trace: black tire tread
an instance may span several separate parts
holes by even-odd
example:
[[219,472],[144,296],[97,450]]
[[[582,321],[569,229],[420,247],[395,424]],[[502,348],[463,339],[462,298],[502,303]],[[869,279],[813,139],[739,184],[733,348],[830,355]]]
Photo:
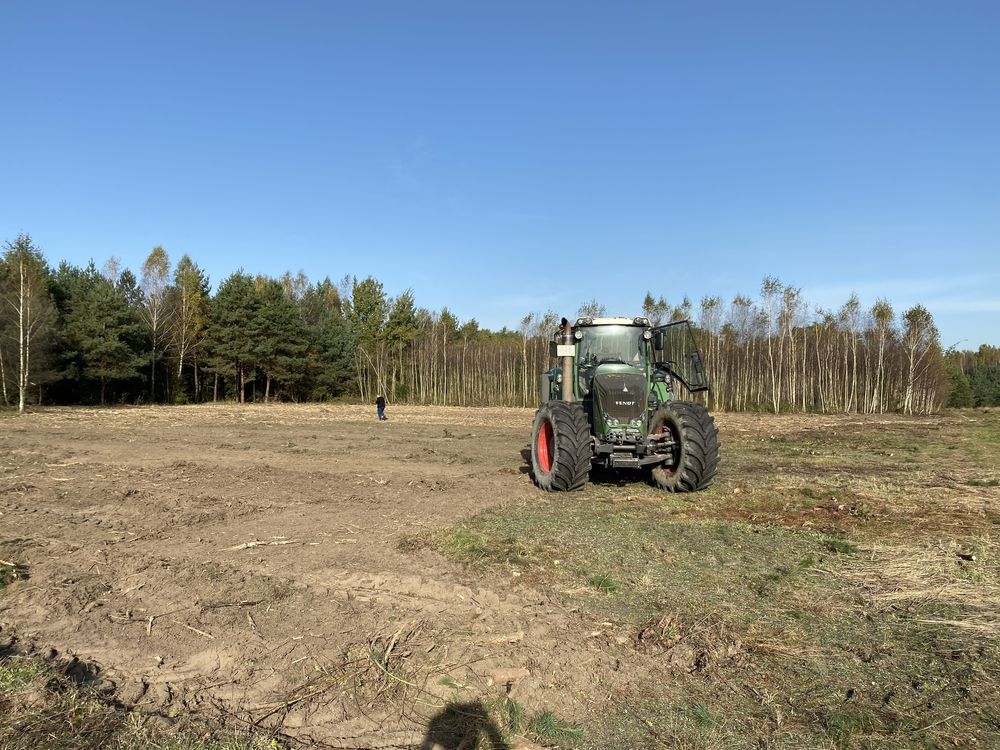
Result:
[[657,486],[671,492],[691,492],[703,490],[711,486],[718,471],[720,460],[720,445],[714,419],[705,406],[699,403],[684,401],[672,401],[659,408],[651,420],[651,428],[657,427],[668,419],[673,421],[679,435],[681,455],[679,465],[674,474],[668,476],[654,469],[652,473],[653,480]]
[[[589,422],[581,404],[562,401],[550,401],[543,404],[536,413],[532,434],[532,472],[535,483],[542,489],[548,491],[572,491],[580,489],[586,484],[591,466],[591,438]],[[538,464],[537,451],[537,435],[544,418],[552,423],[554,438],[553,465],[551,472],[543,472]]]

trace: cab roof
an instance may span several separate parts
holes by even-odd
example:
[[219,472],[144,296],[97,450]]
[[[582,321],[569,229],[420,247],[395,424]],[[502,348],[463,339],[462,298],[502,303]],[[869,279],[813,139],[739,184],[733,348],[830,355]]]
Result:
[[648,327],[650,324],[648,319],[644,317],[640,317],[630,318],[622,316],[616,317],[598,317],[594,318],[586,317],[581,317],[576,320],[575,326],[623,325]]

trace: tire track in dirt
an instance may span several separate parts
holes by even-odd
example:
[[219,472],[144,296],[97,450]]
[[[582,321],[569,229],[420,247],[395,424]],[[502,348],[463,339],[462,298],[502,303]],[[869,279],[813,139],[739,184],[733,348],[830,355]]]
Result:
[[[0,626],[26,649],[55,650],[95,662],[122,701],[157,714],[208,711],[321,739],[376,732],[415,732],[444,701],[482,695],[490,671],[513,666],[529,668],[533,677],[518,687],[521,700],[569,714],[594,675],[614,671],[615,660],[589,641],[591,672],[578,668],[585,624],[536,591],[468,587],[461,570],[430,551],[403,552],[395,545],[404,535],[446,526],[494,504],[534,495],[534,490],[519,469],[530,411],[392,409],[389,424],[378,424],[360,407],[269,407],[42,411],[22,421],[23,429],[2,439],[4,448],[17,443],[0,479],[3,524],[19,532],[0,546],[4,554],[15,552],[30,570],[30,579],[12,584],[0,600]],[[391,672],[378,672],[379,651],[390,650]],[[406,648],[389,649],[393,637]]]

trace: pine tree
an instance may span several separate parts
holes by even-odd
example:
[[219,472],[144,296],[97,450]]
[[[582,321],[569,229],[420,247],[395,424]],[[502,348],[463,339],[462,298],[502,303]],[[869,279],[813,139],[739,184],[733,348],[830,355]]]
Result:
[[351,286],[350,303],[347,307],[347,315],[352,327],[357,343],[356,369],[359,394],[364,401],[373,401],[374,390],[386,391],[382,357],[384,350],[383,333],[388,311],[388,305],[383,285],[371,276],[359,282],[355,277]]
[[106,404],[108,385],[121,386],[126,397],[137,384],[141,385],[141,369],[146,362],[146,341],[137,308],[141,295],[133,275],[128,271],[121,273],[116,284],[99,274],[92,261],[82,272],[73,273],[64,270],[62,282],[70,284],[64,290],[64,358],[70,365],[71,375],[83,386],[89,381],[99,383],[100,404]]
[[211,305],[208,348],[210,352],[210,361],[217,374],[232,373],[236,400],[245,404],[247,379],[254,368],[258,333],[260,302],[254,279],[242,271],[237,271],[221,283]]
[[265,279],[258,282],[260,304],[257,312],[256,337],[254,349],[254,361],[263,371],[265,378],[264,401],[268,402],[273,381],[282,385],[287,392],[297,397],[301,385],[306,378],[308,361],[306,355],[309,345],[308,336],[304,322],[294,302],[286,294],[283,284],[279,280]]
[[950,387],[950,393],[947,405],[954,408],[962,408],[974,406],[974,395],[969,380],[956,362],[952,352],[949,352],[945,365]]

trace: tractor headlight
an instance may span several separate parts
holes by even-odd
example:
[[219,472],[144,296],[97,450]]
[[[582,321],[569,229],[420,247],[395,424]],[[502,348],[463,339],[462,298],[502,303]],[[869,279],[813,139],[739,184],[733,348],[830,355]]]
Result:
[[581,340],[583,336],[582,330],[576,329],[573,334],[575,339],[577,340]]
[[563,376],[561,372],[557,374],[555,379],[557,383],[562,383],[563,379]]
[[643,331],[643,339],[649,341],[652,337],[652,331],[649,329],[647,329]]

